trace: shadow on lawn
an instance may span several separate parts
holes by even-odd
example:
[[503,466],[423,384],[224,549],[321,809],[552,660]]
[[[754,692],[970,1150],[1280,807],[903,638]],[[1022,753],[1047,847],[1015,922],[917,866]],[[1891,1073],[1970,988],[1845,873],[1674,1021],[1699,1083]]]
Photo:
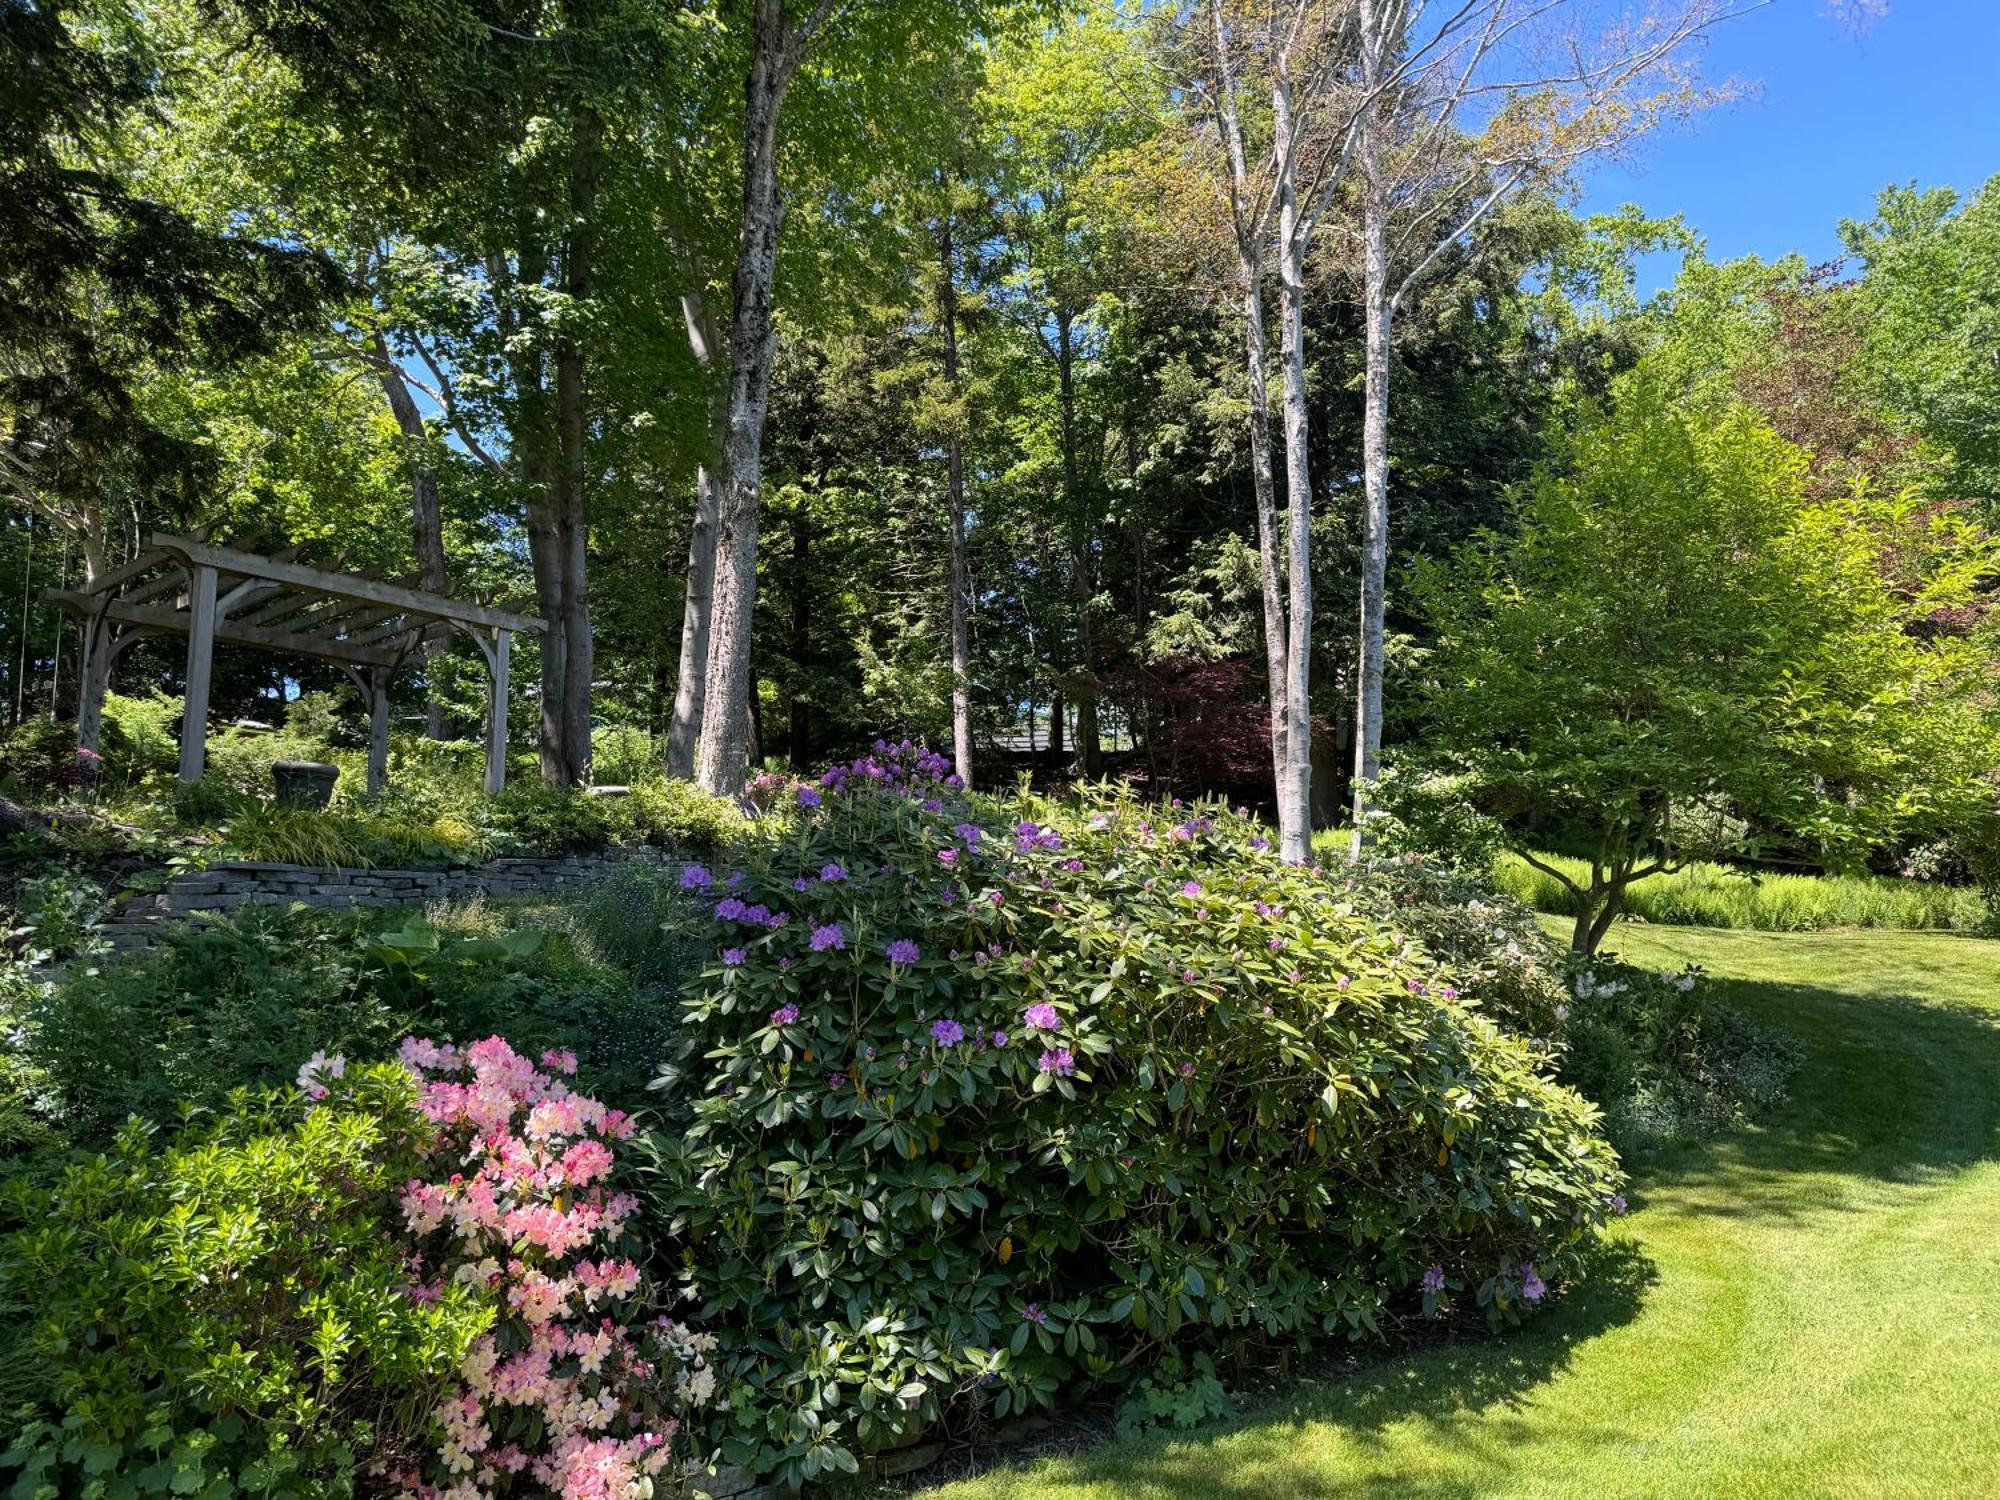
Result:
[[1797,1217],[1872,1207],[1884,1185],[1918,1185],[2000,1156],[2000,1013],[1968,1004],[1952,1005],[1881,994],[1860,996],[1804,985],[1719,979],[1718,988],[1728,1002],[1799,1037],[1807,1055],[1791,1084],[1789,1100],[1768,1120],[1739,1133],[1672,1151],[1649,1163],[1639,1179],[1641,1200],[1672,1198],[1680,1211],[1737,1218]]
[[[1419,1478],[1373,1478],[1334,1487],[1302,1451],[1301,1434],[1314,1424],[1334,1424],[1365,1450],[1378,1444],[1386,1427],[1418,1421],[1428,1425],[1431,1440],[1457,1451],[1476,1454],[1483,1468],[1497,1476],[1516,1466],[1507,1449],[1520,1443],[1519,1464],[1534,1460],[1527,1434],[1504,1415],[1528,1404],[1533,1390],[1561,1373],[1588,1340],[1637,1316],[1657,1273],[1636,1244],[1622,1241],[1603,1247],[1586,1278],[1551,1311],[1518,1333],[1494,1339],[1472,1337],[1377,1359],[1295,1382],[1282,1393],[1250,1401],[1236,1417],[1175,1439],[1159,1436],[1122,1441],[1066,1456],[1062,1477],[1065,1485],[1109,1484],[1118,1496],[1164,1495],[1240,1500],[1316,1495],[1421,1497],[1465,1494],[1463,1480],[1431,1485]],[[1188,1464],[1189,1447],[1207,1448],[1227,1439],[1227,1466]]]

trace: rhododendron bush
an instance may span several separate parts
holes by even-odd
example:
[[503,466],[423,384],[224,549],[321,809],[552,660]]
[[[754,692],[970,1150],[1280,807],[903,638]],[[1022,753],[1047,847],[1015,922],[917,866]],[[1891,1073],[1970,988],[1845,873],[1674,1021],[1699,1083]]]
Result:
[[461,1049],[412,1039],[399,1063],[360,1064],[318,1052],[299,1069],[298,1090],[238,1094],[213,1122],[192,1127],[162,1150],[135,1121],[109,1155],[79,1160],[45,1190],[20,1190],[1,1262],[11,1292],[43,1309],[34,1333],[42,1389],[0,1464],[20,1471],[14,1494],[91,1494],[94,1480],[116,1477],[115,1493],[248,1493],[315,1497],[389,1488],[428,1500],[555,1494],[566,1500],[643,1500],[668,1462],[678,1409],[707,1398],[706,1338],[658,1315],[623,1230],[635,1204],[611,1185],[614,1145],[632,1134],[626,1118],[567,1086],[574,1058],[550,1052],[539,1069],[496,1036]]
[[1546,1053],[1488,1020],[1442,968],[1340,878],[1280,863],[1256,824],[1221,807],[1152,807],[1106,794],[1079,804],[965,798],[927,751],[885,746],[814,785],[764,791],[761,833],[730,867],[689,866],[680,882],[708,899],[700,920],[714,961],[687,1005],[684,1053],[666,1081],[694,1099],[688,1126],[651,1137],[661,1220],[687,1248],[683,1278],[721,1342],[715,1435],[727,1456],[794,1479],[855,1467],[858,1454],[974,1408],[1001,1415],[1125,1377],[1167,1346],[1302,1343],[1375,1334],[1388,1316],[1463,1305],[1511,1319],[1574,1273],[1620,1185],[1593,1107],[1546,1076]]

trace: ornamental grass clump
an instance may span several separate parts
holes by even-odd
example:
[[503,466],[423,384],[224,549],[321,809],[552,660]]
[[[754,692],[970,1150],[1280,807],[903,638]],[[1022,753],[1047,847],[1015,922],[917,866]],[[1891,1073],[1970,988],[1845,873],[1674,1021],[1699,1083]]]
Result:
[[1128,1378],[1168,1349],[1289,1345],[1379,1335],[1389,1318],[1462,1304],[1510,1320],[1573,1274],[1620,1186],[1593,1107],[1542,1072],[1544,1054],[1476,1011],[1444,972],[1318,871],[1280,863],[1251,821],[1214,806],[1158,808],[1106,793],[1082,805],[964,797],[939,757],[911,746],[886,747],[823,778],[817,799],[768,814],[736,867],[691,870],[713,963],[687,1004],[678,1085],[694,1097],[687,1127],[654,1136],[656,1208],[687,1252],[680,1274],[721,1343],[715,1358],[726,1407],[712,1432],[728,1457],[792,1479],[856,1467],[858,1455],[974,1409],[1000,1416]]

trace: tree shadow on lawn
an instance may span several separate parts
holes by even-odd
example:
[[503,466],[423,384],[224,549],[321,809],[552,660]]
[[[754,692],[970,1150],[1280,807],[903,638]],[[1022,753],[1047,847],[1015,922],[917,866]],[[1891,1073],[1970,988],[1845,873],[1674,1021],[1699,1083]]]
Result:
[[[1064,1456],[1061,1477],[1065,1485],[1098,1486],[1104,1493],[1251,1500],[1314,1495],[1422,1497],[1466,1494],[1464,1482],[1378,1476],[1335,1484],[1301,1442],[1308,1428],[1329,1423],[1364,1451],[1384,1446],[1384,1430],[1416,1421],[1425,1425],[1425,1441],[1476,1459],[1483,1473],[1498,1475],[1535,1460],[1537,1444],[1547,1440],[1503,1413],[1529,1406],[1532,1392],[1565,1370],[1582,1344],[1637,1317],[1658,1274],[1637,1243],[1617,1240],[1595,1255],[1588,1275],[1554,1307],[1525,1328],[1495,1339],[1470,1335],[1410,1352],[1361,1354],[1333,1369],[1296,1380],[1278,1392],[1249,1399],[1234,1417],[1183,1435],[1127,1438]],[[1593,1441],[1587,1430],[1569,1426],[1564,1439],[1572,1443]],[[1625,1435],[1606,1430],[1602,1442],[1621,1442]],[[1012,1494],[1036,1493],[1032,1479]]]
[[1767,1120],[1729,1135],[1667,1151],[1645,1164],[1638,1173],[1641,1202],[1672,1197],[1678,1210],[1705,1215],[1742,1218],[1782,1218],[1865,1209],[1879,1203],[1881,1186],[1920,1186],[2000,1155],[2000,1013],[1979,1007],[1916,1000],[1884,994],[1854,994],[1806,985],[1722,979],[1714,981],[1727,1003],[1800,1039],[1807,1056],[1790,1083],[1789,1098]]

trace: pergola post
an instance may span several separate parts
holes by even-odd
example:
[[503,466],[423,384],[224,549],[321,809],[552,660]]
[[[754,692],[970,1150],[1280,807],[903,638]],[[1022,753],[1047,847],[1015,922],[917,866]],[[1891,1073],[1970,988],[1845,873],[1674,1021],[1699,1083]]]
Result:
[[367,767],[367,789],[370,794],[380,793],[386,787],[389,752],[390,728],[389,670],[378,668],[366,673],[365,681],[370,717],[370,734]]
[[189,574],[189,625],[184,708],[180,741],[179,781],[184,785],[200,781],[205,767],[205,745],[216,621],[217,571],[212,565],[192,565]]
[[496,796],[504,790],[506,779],[509,653],[512,633],[505,628],[496,630],[487,654],[490,674],[490,691],[486,728],[485,792]]

